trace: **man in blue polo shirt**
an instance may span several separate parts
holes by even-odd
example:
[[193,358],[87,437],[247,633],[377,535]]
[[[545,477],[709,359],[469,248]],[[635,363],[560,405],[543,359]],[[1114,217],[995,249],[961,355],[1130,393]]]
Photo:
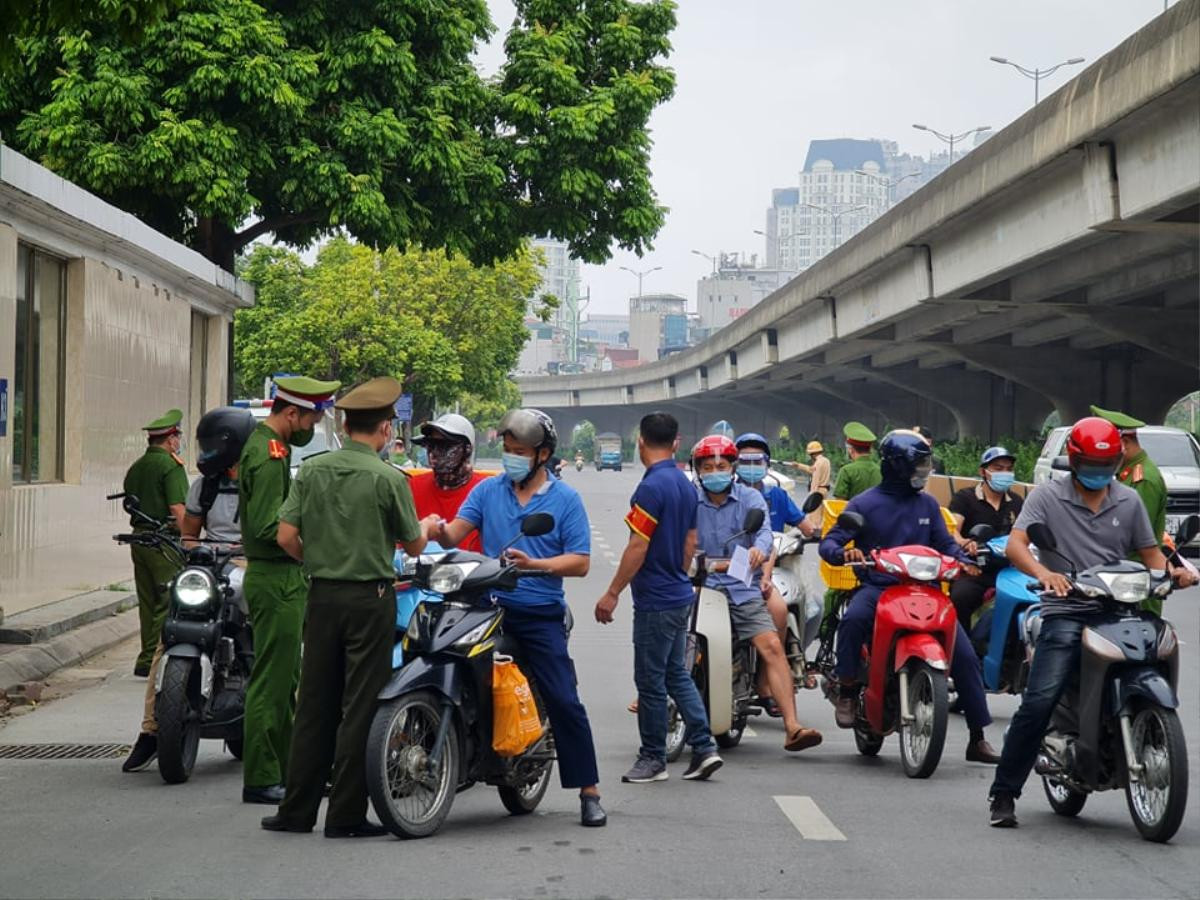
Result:
[[621,780],[630,784],[667,780],[665,747],[668,724],[667,694],[673,698],[687,726],[686,738],[693,749],[691,762],[682,778],[689,780],[705,780],[723,764],[710,731],[704,703],[685,665],[685,646],[694,592],[687,575],[696,545],[697,496],[688,479],[677,467],[673,457],[678,443],[678,422],[668,413],[653,413],[641,419],[638,442],[639,455],[646,471],[631,501],[631,509],[625,520],[631,535],[609,589],[596,604],[595,617],[602,624],[611,623],[621,590],[631,584],[634,607],[635,682],[638,693],[638,722],[641,744],[637,761]]
[[545,577],[524,579],[516,591],[495,593],[505,612],[503,630],[522,646],[522,662],[538,685],[554,735],[562,787],[580,789],[582,825],[602,826],[607,822],[597,787],[598,771],[591,728],[575,684],[574,666],[568,654],[563,577],[584,577],[590,566],[590,527],[579,493],[550,473],[548,464],[558,441],[552,419],[537,409],[519,409],[505,414],[497,428],[503,441],[503,472],[476,485],[453,520],[432,537],[444,546],[455,546],[477,528],[485,555],[496,557],[520,532],[522,520],[531,513],[546,512],[555,518],[554,529],[541,537],[524,537],[505,555],[521,569],[548,573]]

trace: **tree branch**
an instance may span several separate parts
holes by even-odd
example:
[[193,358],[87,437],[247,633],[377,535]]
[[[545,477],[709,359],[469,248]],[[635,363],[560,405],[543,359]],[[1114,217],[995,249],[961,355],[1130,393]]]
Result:
[[306,224],[315,221],[320,217],[315,213],[291,214],[262,220],[235,234],[235,245],[239,250],[264,234],[276,231],[281,228],[294,225]]

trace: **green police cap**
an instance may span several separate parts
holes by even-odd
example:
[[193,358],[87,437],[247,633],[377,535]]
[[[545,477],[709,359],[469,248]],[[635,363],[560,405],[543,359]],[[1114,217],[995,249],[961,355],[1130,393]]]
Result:
[[149,437],[167,436],[179,431],[179,425],[183,417],[182,411],[178,409],[171,409],[160,417],[143,427]]
[[324,381],[303,376],[283,376],[275,379],[275,397],[302,408],[317,411],[325,410],[332,406],[334,394],[342,386],[340,381]]
[[1093,415],[1108,421],[1118,428],[1122,433],[1135,431],[1140,428],[1145,427],[1146,423],[1121,412],[1106,410],[1094,405],[1089,408]]
[[336,402],[336,408],[346,411],[374,410],[393,406],[402,394],[402,386],[396,379],[388,376],[381,376],[372,379],[352,389]]
[[877,439],[876,435],[865,425],[856,421],[852,421],[845,424],[843,431],[844,435],[848,442],[858,445],[864,445],[869,448]]

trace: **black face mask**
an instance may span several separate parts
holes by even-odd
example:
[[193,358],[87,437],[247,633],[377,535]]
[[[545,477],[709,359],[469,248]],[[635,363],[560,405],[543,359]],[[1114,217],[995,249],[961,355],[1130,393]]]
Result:
[[432,442],[427,445],[427,450],[430,466],[433,471],[437,485],[444,489],[452,489],[460,487],[468,481],[472,470],[469,459],[470,446],[464,442]]

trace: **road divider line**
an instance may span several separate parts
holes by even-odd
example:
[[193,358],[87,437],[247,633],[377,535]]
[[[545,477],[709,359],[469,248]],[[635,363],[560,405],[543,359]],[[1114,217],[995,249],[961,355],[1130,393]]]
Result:
[[787,818],[800,833],[804,840],[825,841],[845,841],[846,837],[825,815],[813,799],[807,796],[785,796],[775,795],[773,799]]

